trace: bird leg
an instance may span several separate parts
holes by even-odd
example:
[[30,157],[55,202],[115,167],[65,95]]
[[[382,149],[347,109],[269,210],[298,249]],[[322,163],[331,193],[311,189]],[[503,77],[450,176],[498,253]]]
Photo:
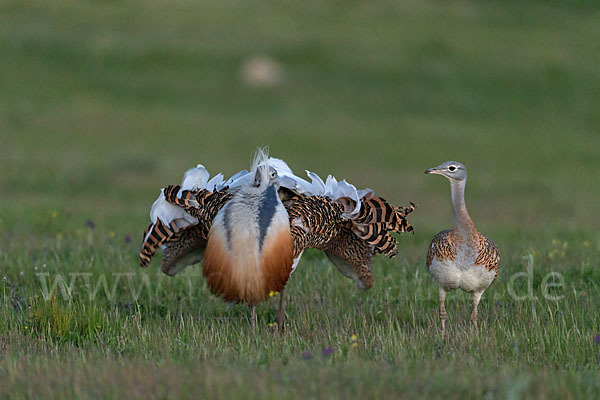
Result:
[[445,303],[446,291],[442,288],[440,286],[439,291],[439,300],[440,298],[439,314],[441,322],[442,330],[442,334],[444,334],[446,325],[447,315],[445,307]]
[[255,329],[256,327],[256,305],[253,304],[250,306],[251,310],[251,323],[252,329]]
[[483,292],[475,292],[473,298],[473,310],[471,316],[471,320],[475,329],[478,329],[478,305],[481,298]]
[[285,325],[285,321],[284,300],[284,290],[282,289],[280,293],[279,300],[279,308],[276,316],[276,320],[280,333],[284,332]]

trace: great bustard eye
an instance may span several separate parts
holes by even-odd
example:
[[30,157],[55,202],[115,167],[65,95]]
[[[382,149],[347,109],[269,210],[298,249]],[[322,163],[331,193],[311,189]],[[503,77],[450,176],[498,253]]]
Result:
[[451,166],[447,169],[450,169],[448,170],[452,172],[455,171],[457,168],[455,166]]

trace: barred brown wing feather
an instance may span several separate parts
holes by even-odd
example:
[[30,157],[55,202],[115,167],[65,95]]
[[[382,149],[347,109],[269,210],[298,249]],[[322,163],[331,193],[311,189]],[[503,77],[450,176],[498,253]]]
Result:
[[404,207],[397,207],[396,209],[396,213],[401,217],[405,217],[412,213],[416,208],[417,206],[415,203],[411,202],[410,201],[410,206]]
[[164,190],[164,197],[168,202],[183,208],[191,215],[196,218],[198,218],[198,213],[202,211],[205,203],[213,194],[213,193],[205,189],[193,191],[183,190],[179,198],[178,194],[181,188],[179,185],[169,185]]
[[342,206],[342,212],[345,214],[349,214],[354,210],[356,206],[356,202],[352,199],[348,197],[343,197],[336,200],[336,203]]
[[[192,191],[182,191],[181,196],[177,196],[180,190],[180,185],[172,185],[165,188],[163,192],[166,200],[171,203],[185,209],[188,213],[199,221],[197,226],[200,226],[202,232],[208,232],[217,213],[231,198],[233,194],[227,193],[227,186],[220,191],[214,193],[204,189]],[[164,224],[159,218],[156,223],[149,226],[144,235],[144,241],[139,255],[140,261],[140,265],[144,267],[148,266],[153,256],[161,245],[172,238],[174,234],[180,231],[173,222],[169,225]]]
[[399,207],[395,209],[396,213],[398,225],[394,231],[399,233],[403,232],[407,232],[414,233],[414,230],[412,226],[408,221],[408,220],[405,218],[415,210],[417,206],[412,202],[410,202],[410,206],[406,207]]
[[412,227],[405,217],[414,210],[416,206],[412,202],[410,207],[395,208],[389,204],[386,200],[380,197],[374,197],[366,199],[361,199],[361,209],[357,215],[350,218],[355,226],[355,231],[356,235],[368,243],[373,246],[375,254],[382,253],[391,258],[395,256],[397,252],[396,247],[396,240],[389,232],[396,232],[400,233],[413,231]]
[[152,249],[153,244],[149,243],[147,239],[148,234],[153,227],[155,223],[150,223],[146,229],[143,234],[142,245],[140,251],[139,258],[140,266],[144,267],[149,265],[152,257],[156,250],[156,248]]
[[139,256],[140,262],[140,266],[147,267],[158,248],[178,230],[174,223],[170,226],[165,224],[158,218],[156,223],[151,223],[145,232],[141,250]]
[[364,224],[387,222],[391,223],[394,221],[396,214],[394,208],[381,197],[371,197],[373,198],[361,200],[361,208],[357,216],[351,219],[357,223]]
[[397,255],[397,248],[396,246],[397,242],[395,238],[388,233],[387,233],[380,238],[379,243],[375,248],[375,254],[383,254],[391,259]]

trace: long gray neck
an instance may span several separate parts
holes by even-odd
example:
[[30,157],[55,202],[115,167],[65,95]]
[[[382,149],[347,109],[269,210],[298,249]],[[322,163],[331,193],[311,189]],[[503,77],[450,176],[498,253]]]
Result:
[[465,239],[470,237],[475,229],[474,225],[470,217],[466,208],[464,197],[466,182],[466,180],[460,181],[450,180],[454,220],[454,230]]

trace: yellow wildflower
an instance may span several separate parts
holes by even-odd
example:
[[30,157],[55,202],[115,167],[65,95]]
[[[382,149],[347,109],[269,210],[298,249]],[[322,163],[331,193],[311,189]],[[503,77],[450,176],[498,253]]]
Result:
[[279,293],[276,291],[271,290],[269,293],[269,297],[273,297]]
[[590,246],[590,242],[586,240],[586,241],[583,242],[583,246],[585,247],[589,247]]
[[357,348],[358,346],[358,336],[356,334],[352,334],[350,338],[351,341],[350,346],[352,348]]
[[51,217],[52,219],[56,219],[58,215],[58,212],[54,210],[54,211],[51,212]]
[[115,233],[114,231],[110,231],[108,234],[108,238],[113,238],[115,237]]

